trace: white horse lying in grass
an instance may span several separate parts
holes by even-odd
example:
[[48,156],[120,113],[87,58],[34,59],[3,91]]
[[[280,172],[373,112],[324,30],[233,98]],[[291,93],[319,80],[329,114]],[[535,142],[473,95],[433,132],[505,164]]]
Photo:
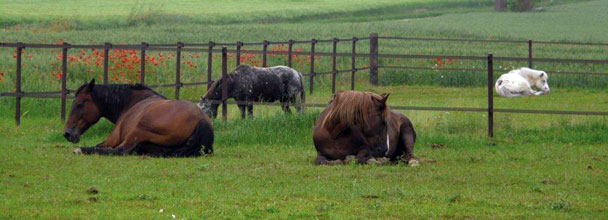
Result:
[[[541,95],[549,93],[550,90],[547,82],[548,76],[546,72],[538,70],[534,70],[529,68],[522,67],[522,68],[514,70],[500,76],[495,85],[496,92],[501,96],[506,97],[514,97],[536,95]],[[534,91],[531,87],[533,84],[539,91]]]

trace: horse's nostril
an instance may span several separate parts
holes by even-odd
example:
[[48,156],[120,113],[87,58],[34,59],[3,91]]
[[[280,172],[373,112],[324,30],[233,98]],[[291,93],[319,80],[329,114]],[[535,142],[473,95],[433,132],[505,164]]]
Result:
[[70,133],[66,132],[65,132],[63,136],[66,138],[69,138],[70,137]]

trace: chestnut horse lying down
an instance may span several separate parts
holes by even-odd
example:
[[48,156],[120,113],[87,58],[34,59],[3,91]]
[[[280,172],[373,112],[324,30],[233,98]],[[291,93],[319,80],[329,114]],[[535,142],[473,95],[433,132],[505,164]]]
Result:
[[75,149],[73,153],[114,155],[137,154],[142,154],[154,156],[174,156],[179,157],[200,156],[202,145],[204,145],[204,153],[212,155],[214,136],[211,121],[195,104],[187,101],[169,100],[147,87],[139,84],[133,85],[125,84],[95,85],[94,78],[90,83],[82,85],[77,91],[72,104],[72,108],[65,129],[64,137],[70,142],[78,143],[80,135],[84,133],[90,126],[95,124],[102,116],[117,125],[105,141],[93,147],[82,147]]
[[389,94],[378,95],[370,92],[344,91],[335,94],[329,104],[317,119],[313,132],[313,139],[317,152],[316,164],[332,164],[336,160],[344,160],[354,154],[359,164],[369,163],[377,158],[387,158],[394,162],[400,159],[411,165],[418,165],[423,159],[415,157],[413,152],[416,136],[413,126],[410,120],[402,114],[390,110],[386,102]]

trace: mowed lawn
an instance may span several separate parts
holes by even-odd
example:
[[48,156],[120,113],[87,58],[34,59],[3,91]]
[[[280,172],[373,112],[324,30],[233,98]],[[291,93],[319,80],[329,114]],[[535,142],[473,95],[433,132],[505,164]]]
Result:
[[[487,138],[487,114],[437,111],[401,111],[412,120],[418,134],[416,156],[435,159],[436,163],[410,167],[403,164],[380,166],[314,166],[315,152],[312,142],[312,126],[322,108],[308,108],[305,115],[283,115],[278,107],[254,106],[254,119],[240,120],[237,106],[229,106],[229,121],[213,120],[216,138],[214,155],[197,158],[156,158],[137,156],[115,157],[72,155],[72,148],[94,145],[104,140],[114,126],[104,119],[83,135],[80,144],[71,144],[62,137],[63,125],[59,118],[59,99],[23,99],[22,126],[14,126],[14,98],[1,97],[0,103],[0,177],[0,218],[172,218],[183,219],[218,218],[317,218],[321,219],[408,218],[520,218],[603,219],[608,216],[608,119],[603,116],[578,116],[495,113],[495,139]],[[608,1],[542,1],[545,11],[538,13],[492,13],[490,1],[409,0],[405,1],[221,1],[181,1],[171,4],[158,1],[115,1],[105,2],[60,0],[56,1],[12,1],[0,7],[0,42],[54,43],[60,40],[75,44],[118,43],[159,43],[220,41],[224,42],[323,38],[365,36],[375,31],[383,36],[405,36],[491,39],[608,42]],[[389,105],[413,106],[486,107],[487,102],[484,73],[397,71],[380,69],[381,87],[369,86],[367,72],[357,73],[356,90],[380,93],[390,92]],[[592,111],[607,111],[608,95],[606,77],[563,76],[558,72],[550,72],[551,93],[545,96],[510,99],[495,97],[495,108]],[[380,41],[381,52],[394,53],[485,56],[490,51],[497,56],[526,56],[526,45],[389,41]],[[27,48],[24,63],[24,91],[59,90],[59,81],[49,73],[56,70],[57,54],[48,50]],[[560,46],[536,45],[535,57],[586,59],[607,59],[606,46]],[[14,50],[0,48],[0,92],[14,91]],[[70,64],[68,87],[74,89],[91,78],[100,76],[102,69]],[[147,66],[149,83],[172,83],[175,66],[169,61],[164,67]],[[331,95],[329,77],[316,77],[314,94],[307,96],[307,103],[326,103]],[[606,72],[605,65],[534,63],[539,69]],[[183,82],[198,82],[207,65],[203,54],[195,60],[197,68],[183,67]],[[434,61],[380,59],[381,65],[434,66]],[[203,86],[182,89],[181,98],[196,101],[205,90]],[[450,68],[485,68],[485,63],[459,61]],[[527,64],[514,62],[496,62],[497,72]],[[324,57],[316,63],[318,72],[331,70],[330,58]],[[338,77],[338,90],[348,89],[350,84],[348,75]],[[285,58],[270,57],[270,65],[285,65]],[[339,59],[339,69],[350,68],[350,59]],[[317,51],[330,51],[332,44],[319,44]],[[309,66],[298,63],[297,70],[307,74]],[[214,76],[219,76],[221,64],[215,59]],[[173,89],[158,89],[163,94],[173,98]],[[341,42],[339,51],[349,52],[349,46]],[[359,52],[368,52],[367,44],[360,43]],[[362,58],[357,62],[364,66],[368,60]]]

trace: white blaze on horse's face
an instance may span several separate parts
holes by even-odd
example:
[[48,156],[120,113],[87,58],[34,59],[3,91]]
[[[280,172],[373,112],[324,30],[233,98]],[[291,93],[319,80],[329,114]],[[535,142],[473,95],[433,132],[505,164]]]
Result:
[[211,102],[207,99],[202,98],[198,105],[203,111],[206,115],[211,116],[213,114],[211,108]]
[[540,76],[538,80],[537,80],[535,85],[537,88],[537,89],[545,92],[549,92],[550,90],[549,86],[547,80],[548,82],[548,75],[543,71],[542,71]]

